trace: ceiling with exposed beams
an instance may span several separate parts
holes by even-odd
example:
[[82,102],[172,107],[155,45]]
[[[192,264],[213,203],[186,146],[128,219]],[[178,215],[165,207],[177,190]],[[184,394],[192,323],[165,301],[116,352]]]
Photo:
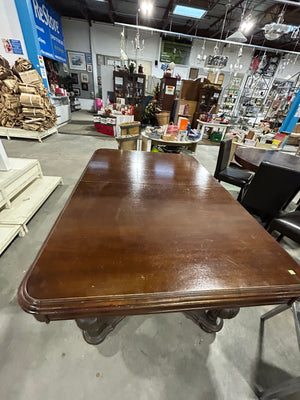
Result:
[[[148,18],[143,17],[141,13],[139,23],[153,28],[217,39],[221,38],[222,27],[227,6],[228,11],[222,39],[226,38],[239,28],[243,11],[245,9],[245,16],[250,15],[255,22],[255,26],[247,36],[247,43],[269,47],[300,52],[299,36],[295,39],[291,39],[291,34],[286,34],[274,41],[269,41],[265,39],[263,28],[266,24],[276,22],[281,11],[285,7],[284,23],[289,25],[300,26],[300,0],[294,0],[289,3],[299,3],[299,6],[284,3],[277,0],[184,0],[151,0],[154,4],[152,16]],[[113,24],[117,22],[135,25],[139,4],[138,0],[107,0],[103,1],[93,0],[46,0],[61,16],[71,17],[109,23]],[[191,18],[175,16],[173,11],[176,4],[184,4],[208,10],[203,18],[195,20]]]

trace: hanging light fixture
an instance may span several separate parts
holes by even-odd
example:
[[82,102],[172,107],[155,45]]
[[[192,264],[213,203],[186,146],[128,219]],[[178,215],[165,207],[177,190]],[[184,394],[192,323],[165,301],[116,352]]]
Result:
[[231,64],[230,67],[231,72],[234,72],[234,76],[236,76],[239,71],[243,68],[243,65],[241,64],[241,60],[243,53],[243,47],[241,46],[239,50],[237,60],[235,64]]
[[144,40],[141,40],[140,36],[139,21],[139,16],[140,10],[139,8],[136,15],[136,19],[137,31],[136,36],[134,40],[132,40],[132,44],[134,49],[136,52],[136,57],[138,60],[139,56],[139,53],[143,51],[144,49]]
[[[217,42],[214,48],[213,55],[206,57],[205,65],[204,68],[207,72],[211,72],[215,73],[219,71],[221,69],[226,66],[228,59],[228,57],[220,54],[219,43],[220,42]],[[226,5],[226,9],[222,27],[220,39],[222,40],[222,37],[224,32],[225,24],[228,12],[230,5],[230,0],[228,0],[227,4]]]
[[248,40],[247,39],[243,33],[239,30],[238,30],[232,34],[228,38],[227,36],[227,40],[240,43],[244,43]]
[[266,39],[271,41],[279,39],[280,37],[289,32],[290,32],[291,28],[290,25],[283,24],[284,20],[284,16],[285,6],[284,6],[280,14],[276,23],[267,24],[264,26],[265,36]]
[[203,43],[201,50],[201,52],[197,55],[197,59],[199,62],[204,61],[205,61],[207,57],[208,56],[204,54],[205,52],[205,48],[206,40],[204,40]]
[[248,33],[254,25],[254,23],[251,19],[251,16],[244,20],[244,17],[247,5],[247,1],[246,1],[242,12],[240,25],[237,31],[236,31],[228,37],[227,36],[227,40],[228,40],[239,43],[243,43],[247,42],[247,39],[243,32]]
[[128,59],[128,57],[125,51],[125,29],[123,26],[123,29],[121,33],[121,37],[120,50],[121,55],[120,58],[122,62],[127,61]]

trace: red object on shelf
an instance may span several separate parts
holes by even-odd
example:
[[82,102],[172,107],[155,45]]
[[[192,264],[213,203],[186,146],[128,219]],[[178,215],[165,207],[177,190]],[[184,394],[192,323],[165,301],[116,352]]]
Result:
[[114,135],[114,126],[111,126],[100,123],[95,123],[94,125],[98,133],[105,134],[113,137]]

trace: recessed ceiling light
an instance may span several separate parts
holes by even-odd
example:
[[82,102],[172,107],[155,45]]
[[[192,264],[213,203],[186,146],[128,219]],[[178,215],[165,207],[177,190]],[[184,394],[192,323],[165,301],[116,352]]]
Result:
[[197,19],[202,18],[207,11],[203,9],[191,7],[180,5],[176,5],[174,9],[173,14],[183,16]]

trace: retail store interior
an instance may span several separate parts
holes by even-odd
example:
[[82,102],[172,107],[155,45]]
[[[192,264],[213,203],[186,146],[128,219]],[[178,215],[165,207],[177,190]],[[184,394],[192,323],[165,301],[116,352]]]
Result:
[[129,0],[0,0],[0,399],[11,400],[93,399],[152,400],[250,400],[300,400],[300,2],[284,0]]

